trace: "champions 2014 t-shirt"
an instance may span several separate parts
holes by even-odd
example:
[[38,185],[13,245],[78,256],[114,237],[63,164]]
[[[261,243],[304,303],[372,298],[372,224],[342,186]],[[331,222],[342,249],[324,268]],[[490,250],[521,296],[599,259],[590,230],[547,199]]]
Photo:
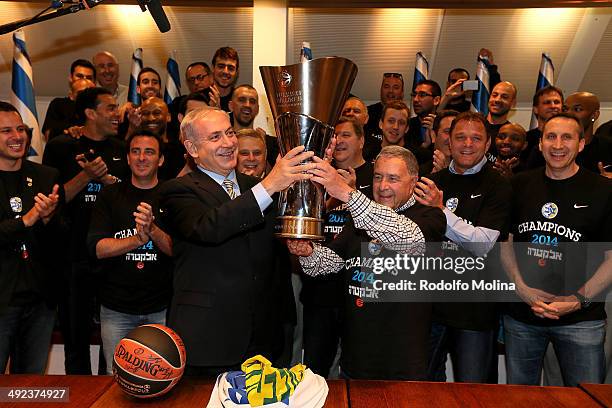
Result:
[[[97,269],[100,274],[99,285],[99,300],[104,306],[121,313],[138,314],[146,314],[160,311],[168,307],[172,291],[172,267],[170,259],[150,239],[147,243],[124,254],[98,261]],[[98,197],[92,216],[91,226],[88,236],[89,252],[94,255],[97,243],[103,238],[126,238],[136,234],[136,226],[133,213],[141,201],[151,205],[156,219],[160,219],[159,214],[158,195],[159,185],[151,189],[140,189],[133,186],[131,181],[106,186]]]
[[[517,175],[512,180],[514,190],[511,232],[515,243],[514,249],[521,274],[528,286],[544,290],[555,295],[572,295],[584,284],[588,277],[603,260],[604,250],[608,250],[612,237],[612,181],[580,167],[576,174],[566,179],[556,180],[546,176],[544,167]],[[593,303],[590,307],[567,314],[558,320],[544,319],[535,316],[527,304],[518,302],[507,304],[507,313],[518,321],[540,326],[551,326],[571,324],[583,321],[605,319],[604,303]],[[598,242],[605,244],[599,245],[588,244]]]

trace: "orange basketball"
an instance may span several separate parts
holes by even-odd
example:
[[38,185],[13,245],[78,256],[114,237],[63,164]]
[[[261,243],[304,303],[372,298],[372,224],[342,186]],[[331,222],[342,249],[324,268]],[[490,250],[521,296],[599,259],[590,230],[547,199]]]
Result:
[[120,341],[115,350],[113,358],[113,371],[114,377],[121,389],[128,394],[136,397],[145,398],[162,395],[169,391],[180,379],[184,372],[186,357],[185,348],[181,339],[174,331],[163,325],[152,324],[140,326],[131,331],[127,336]]

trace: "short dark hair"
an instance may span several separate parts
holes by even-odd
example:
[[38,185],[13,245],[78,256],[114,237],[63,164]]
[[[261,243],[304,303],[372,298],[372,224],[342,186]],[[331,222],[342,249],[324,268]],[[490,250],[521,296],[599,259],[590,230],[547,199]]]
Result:
[[94,65],[90,61],[83,59],[78,59],[74,61],[73,61],[70,67],[70,75],[72,76],[77,66],[78,67],[84,67],[92,70],[93,74],[93,80],[95,83],[96,79],[96,70]]
[[451,74],[457,72],[465,73],[467,76],[468,81],[470,78],[470,73],[465,68],[457,67],[455,68],[454,68],[449,71],[447,81],[450,82],[451,82]]
[[192,63],[188,65],[185,71],[185,76],[187,73],[187,71],[193,67],[198,66],[203,66],[206,71],[209,75],[211,72],[210,66],[205,62],[197,61],[196,62],[192,62]]
[[154,73],[158,78],[158,80],[161,86],[161,77],[159,73],[154,69],[151,67],[145,67],[143,68],[142,68],[137,77],[137,85],[140,85],[141,76],[146,73],[149,72]]
[[420,81],[415,85],[415,90],[418,85],[426,85],[431,87],[433,97],[441,96],[441,94],[442,94],[440,85],[435,81],[427,79]]
[[159,155],[163,157],[164,145],[160,137],[156,134],[148,130],[144,129],[138,129],[138,130],[129,135],[126,142],[126,147],[129,154],[131,144],[134,138],[139,137],[150,137],[155,139],[158,143],[158,147]]
[[544,130],[546,126],[551,120],[559,118],[564,118],[569,119],[573,121],[578,125],[579,131],[579,139],[583,139],[584,137],[584,129],[579,119],[575,116],[569,113],[565,112],[561,112],[555,114],[548,119],[545,123],[542,131],[540,135],[541,139],[544,134]]
[[472,121],[476,122],[480,122],[483,126],[485,130],[486,138],[489,139],[490,137],[489,133],[487,129],[486,119],[484,115],[479,112],[466,111],[459,114],[455,118],[452,122],[450,130],[451,136],[457,124],[462,121],[472,122]]
[[16,108],[15,106],[8,102],[2,101],[0,101],[0,112],[15,112],[19,114],[21,118],[21,116],[19,112]]
[[226,46],[227,47],[222,47],[216,50],[215,54],[213,56],[212,61],[212,65],[215,66],[217,58],[235,60],[237,68],[239,68],[239,57],[237,52],[234,48]]
[[400,110],[404,110],[406,111],[408,115],[408,119],[410,119],[410,109],[408,105],[402,101],[394,101],[384,105],[381,115],[381,119],[379,120],[384,120],[386,113],[388,109]]
[[181,100],[179,107],[178,112],[184,116],[186,113],[188,101],[198,101],[206,103],[208,106],[210,103],[210,89],[207,88],[202,91],[198,92],[191,93]]
[[564,99],[563,93],[561,89],[557,87],[553,86],[546,86],[546,87],[538,89],[535,93],[533,99],[533,106],[535,106],[539,104],[540,97],[546,94],[551,93],[556,93],[560,95],[562,103],[563,103]]
[[344,123],[351,123],[354,131],[357,137],[359,138],[363,138],[364,136],[364,129],[362,125],[358,123],[356,119],[352,117],[341,116],[338,120],[336,124],[336,126],[337,126]]
[[240,88],[244,88],[255,91],[257,92],[256,88],[249,84],[240,84],[234,88],[233,92],[235,95],[236,90]]
[[104,88],[100,87],[90,87],[92,88],[87,88],[78,93],[75,102],[75,113],[79,124],[84,124],[86,120],[85,109],[96,109],[100,102],[99,100],[99,96],[104,95],[114,95],[110,91]]
[[441,120],[447,117],[455,117],[459,115],[459,112],[454,110],[444,110],[437,112],[432,127],[433,129],[436,134],[440,127]]

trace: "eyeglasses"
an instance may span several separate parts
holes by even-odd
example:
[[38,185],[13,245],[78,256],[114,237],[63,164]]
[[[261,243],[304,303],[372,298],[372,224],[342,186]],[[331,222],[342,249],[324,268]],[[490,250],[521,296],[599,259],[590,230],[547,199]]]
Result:
[[411,95],[413,98],[418,96],[420,98],[433,97],[434,95],[430,93],[422,92],[412,92]]
[[188,82],[193,84],[194,83],[197,81],[199,82],[203,81],[206,77],[210,75],[211,74],[205,73],[207,74],[200,74],[196,76],[187,78]]
[[394,77],[392,78],[397,78],[403,81],[403,77],[401,73],[395,73],[389,72],[387,73],[383,73],[383,77],[385,78]]

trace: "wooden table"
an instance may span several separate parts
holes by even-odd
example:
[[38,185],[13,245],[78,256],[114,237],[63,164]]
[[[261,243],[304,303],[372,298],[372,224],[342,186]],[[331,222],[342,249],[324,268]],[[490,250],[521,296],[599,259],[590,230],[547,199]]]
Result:
[[465,407],[469,406],[482,407],[500,407],[517,408],[522,407],[539,408],[578,407],[576,408],[600,407],[600,405],[587,394],[578,388],[495,385],[449,383],[361,381],[351,380],[348,384],[348,390],[351,408],[394,407]]
[[[329,390],[325,408],[348,408],[350,403],[350,408],[407,407],[466,407],[470,406],[483,407],[533,408],[548,407],[612,407],[612,385],[581,384],[579,388],[547,387],[415,382],[356,381],[330,380],[328,384]],[[66,403],[0,403],[0,407],[33,408],[75,408],[170,407],[188,407],[205,408],[215,383],[210,380],[203,380],[191,377],[183,378],[178,385],[165,396],[151,399],[137,399],[124,394],[110,376],[44,376],[22,375],[0,375],[0,387],[70,387],[70,401]]]
[[[160,397],[148,400],[131,397],[122,392],[117,384],[113,384],[108,389],[92,406],[92,408],[122,408],[146,406],[151,408],[156,407],[190,407],[205,408],[208,402],[214,386],[214,381],[210,380],[200,380],[193,378],[183,378],[176,387],[167,394]],[[329,393],[326,401],[325,408],[344,408],[348,407],[348,398],[345,380],[328,380]]]
[[612,385],[592,384],[580,384],[579,386],[580,388],[603,406],[606,407],[612,407]]
[[33,408],[73,408],[78,408],[89,407],[109,389],[115,382],[113,378],[109,376],[77,376],[55,375],[42,376],[26,375],[0,375],[0,387],[69,387],[69,402],[56,403],[44,402],[30,402],[0,403],[0,407]]

